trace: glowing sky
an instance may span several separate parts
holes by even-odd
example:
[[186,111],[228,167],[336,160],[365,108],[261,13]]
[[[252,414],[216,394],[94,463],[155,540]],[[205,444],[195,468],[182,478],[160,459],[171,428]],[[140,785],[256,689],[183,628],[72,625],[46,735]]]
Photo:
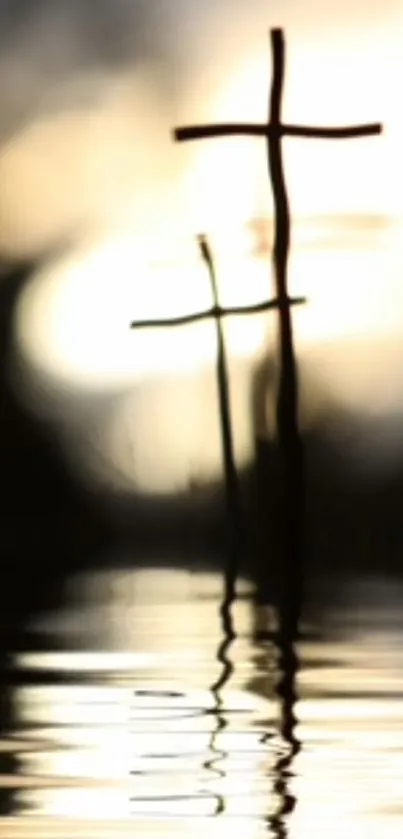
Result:
[[[212,408],[214,336],[201,328],[170,337],[128,334],[126,325],[158,302],[160,315],[171,315],[173,304],[189,311],[208,301],[206,278],[188,255],[192,235],[203,228],[227,239],[227,253],[220,265],[220,290],[226,301],[228,290],[244,303],[246,290],[255,300],[269,293],[268,263],[242,259],[233,249],[246,220],[272,212],[264,142],[235,139],[177,146],[170,135],[175,125],[212,120],[265,120],[271,71],[268,28],[282,25],[288,42],[284,118],[293,122],[331,124],[382,121],[386,129],[381,137],[342,142],[285,140],[284,151],[291,206],[295,216],[348,214],[355,217],[331,252],[294,254],[289,278],[292,289],[309,296],[310,305],[296,316],[297,348],[311,358],[319,382],[331,381],[338,401],[356,409],[394,410],[402,403],[400,317],[403,312],[400,288],[401,259],[400,234],[378,244],[379,231],[403,211],[403,119],[396,96],[403,73],[403,3],[285,3],[209,1],[196,5],[188,0],[149,3],[125,0],[32,2],[2,4],[3,40],[0,46],[0,254],[36,256],[54,245],[68,246],[66,255],[43,266],[22,300],[16,323],[25,357],[73,392],[106,388],[120,394],[98,442],[106,459],[115,460],[118,440],[120,470],[132,470],[126,451],[137,451],[138,481],[150,489],[187,486],[189,471],[215,473],[221,469]],[[238,359],[233,386],[242,459],[250,455],[249,375],[254,353],[263,347],[264,326],[229,324],[230,349]],[[179,254],[155,266],[154,251],[163,248],[162,241],[180,241]],[[389,386],[380,389],[371,372],[375,357],[382,373],[387,364]],[[345,340],[361,341],[361,355],[348,355],[346,376]],[[181,395],[167,385],[166,373],[181,374]],[[150,411],[164,419],[163,429],[148,427]],[[373,231],[364,249],[359,242],[362,228]],[[200,386],[207,367],[212,384]],[[202,444],[206,436],[213,441],[210,454]],[[195,394],[191,411],[186,407],[189,391]],[[170,464],[166,472],[157,466],[163,458]],[[138,462],[140,439],[143,461]]]
[[[263,143],[227,142],[224,160],[221,141],[176,150],[170,140],[170,131],[177,122],[222,118],[265,119],[270,68],[267,32],[270,26],[282,24],[287,34],[288,56],[285,116],[293,121],[332,123],[379,119],[387,126],[384,138],[343,144],[287,141],[287,172],[295,212],[365,211],[394,212],[402,210],[402,179],[399,163],[403,134],[401,113],[394,96],[403,72],[401,41],[402,3],[334,3],[324,6],[314,2],[268,4],[258,0],[243,5],[235,0],[207,0],[198,6],[188,0],[157,1],[150,5],[139,0],[60,0],[56,2],[4,2],[0,9],[0,102],[0,176],[3,187],[0,198],[0,243],[5,249],[34,251],[50,243],[123,216],[131,218],[136,229],[167,223],[167,206],[180,224],[213,222],[212,213],[250,214],[266,204],[266,186],[257,185],[265,166]],[[229,183],[237,199],[229,206],[225,193]]]

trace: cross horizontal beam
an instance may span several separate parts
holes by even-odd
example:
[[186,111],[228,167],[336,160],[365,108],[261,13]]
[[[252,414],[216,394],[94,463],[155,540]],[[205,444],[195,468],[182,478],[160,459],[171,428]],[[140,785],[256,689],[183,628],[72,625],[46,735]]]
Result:
[[[230,316],[240,316],[257,314],[272,310],[277,309],[279,304],[277,299],[275,298],[257,304],[241,307],[232,307],[224,308],[220,306],[214,306],[208,309],[186,315],[170,318],[142,320],[131,322],[130,328],[156,328],[182,326],[191,324],[200,321],[213,318],[220,318]],[[287,302],[291,305],[300,305],[306,303],[306,297],[289,297]]]
[[328,139],[347,139],[358,137],[378,135],[382,132],[382,123],[371,123],[367,124],[335,127],[307,126],[283,123],[277,124],[234,123],[217,123],[206,125],[195,125],[178,128],[174,130],[174,139],[178,142],[237,135],[238,136],[274,137],[291,136],[305,138]]

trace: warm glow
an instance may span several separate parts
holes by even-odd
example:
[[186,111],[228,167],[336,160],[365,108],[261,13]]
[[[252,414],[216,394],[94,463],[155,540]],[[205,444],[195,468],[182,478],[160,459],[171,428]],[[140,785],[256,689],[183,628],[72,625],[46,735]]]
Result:
[[[283,109],[284,120],[291,123],[334,126],[379,121],[385,123],[385,135],[348,141],[284,139],[285,168],[292,212],[298,215],[346,213],[398,213],[402,211],[399,153],[403,132],[403,119],[394,106],[393,74],[397,69],[396,45],[376,41],[366,44],[367,50],[362,50],[362,42],[358,37],[356,51],[352,42],[347,45],[340,40],[326,41],[326,49],[316,42],[294,41],[291,35],[287,42],[287,65]],[[222,138],[199,141],[190,152],[186,151],[188,166],[188,212],[195,215],[198,224],[213,230],[224,227],[229,222],[243,223],[257,213],[271,212],[272,200],[267,175],[267,153],[265,140],[257,138]],[[267,122],[271,68],[268,45],[263,40],[253,58],[245,58],[218,85],[208,105],[201,106],[199,122]]]
[[[222,475],[215,373],[216,347],[215,324],[210,320],[174,328],[129,329],[131,320],[162,319],[210,309],[213,301],[207,271],[192,240],[136,239],[131,232],[111,237],[55,263],[34,278],[22,297],[16,326],[23,356],[45,382],[46,411],[65,413],[63,399],[52,398],[52,387],[69,393],[69,410],[74,412],[74,400],[104,392],[114,395],[107,418],[91,433],[91,447],[96,446],[103,456],[95,458],[95,477],[103,468],[102,478],[130,489],[137,485],[145,492],[170,492],[187,488],[191,477],[207,481]],[[252,444],[248,371],[264,341],[268,326],[265,317],[239,317],[225,319],[225,333],[228,351],[236,377],[232,396],[234,414],[237,418],[237,451],[240,463],[248,461]],[[220,238],[215,244],[218,280],[222,305],[243,305],[260,301],[270,294],[269,269],[265,258],[252,258],[249,239],[245,234],[233,251]],[[43,410],[43,395],[39,403]]]
[[[175,146],[170,133],[175,124],[267,120],[271,67],[267,28],[284,25],[287,48],[283,117],[286,122],[329,126],[381,121],[383,136],[347,141],[284,139],[284,161],[293,225],[289,272],[290,294],[306,296],[307,305],[293,311],[297,356],[312,377],[309,410],[301,409],[303,428],[316,421],[323,407],[351,409],[346,436],[360,435],[365,466],[402,455],[403,372],[403,111],[399,100],[403,70],[402,8],[399,0],[371,3],[265,2],[169,3],[170,15],[158,22],[123,19],[114,36],[90,19],[104,3],[65,3],[37,3],[38,7],[60,6],[60,41],[53,37],[51,21],[33,44],[21,18],[22,37],[0,63],[0,251],[4,256],[38,259],[65,246],[65,255],[42,266],[21,296],[15,324],[22,372],[32,373],[31,410],[48,414],[79,468],[104,487],[170,496],[222,481],[222,457],[217,398],[215,328],[211,321],[174,329],[129,330],[130,321],[183,315],[212,306],[210,283],[193,237],[206,232],[212,243],[222,305],[236,306],[259,302],[273,293],[270,259],[272,221],[261,252],[248,226],[253,218],[272,219],[273,204],[264,140],[235,138]],[[348,598],[356,616],[365,597],[352,580],[329,634],[324,609],[301,648],[292,709],[278,690],[284,661],[273,643],[255,639],[260,616],[249,588],[233,609],[236,636],[227,647],[227,681],[223,661],[222,576],[148,568],[75,579],[63,606],[39,615],[26,630],[30,640],[38,635],[48,652],[22,651],[13,658],[14,677],[3,682],[5,718],[0,744],[5,757],[0,784],[17,816],[2,815],[0,834],[8,839],[95,839],[129,836],[225,839],[401,838],[402,832],[402,636],[394,581],[379,614],[370,609],[368,624],[351,630]],[[225,332],[231,369],[231,404],[237,464],[250,464],[254,442],[251,385],[254,369],[266,354],[271,374],[266,414],[274,416],[276,315],[226,319]],[[284,767],[291,743],[280,727],[292,710],[300,749]],[[296,804],[275,829],[267,821],[286,804],[288,794]],[[86,8],[87,19],[69,30],[69,8]],[[354,428],[355,417],[375,420],[369,432]],[[106,0],[117,9],[158,6]],[[320,240],[324,217],[329,220],[327,244]],[[395,631],[378,629],[385,614]],[[382,596],[377,580],[373,595],[378,606]],[[349,456],[350,440],[338,439]]]
[[[309,839],[318,830],[335,839],[341,831],[349,839],[381,835],[399,837],[402,768],[401,633],[394,618],[399,608],[400,586],[393,580],[385,591],[379,578],[365,587],[353,578],[347,585],[342,606],[308,622],[321,630],[297,646],[301,666],[296,676],[295,735],[301,746],[286,768],[280,764],[291,746],[279,729],[283,699],[276,693],[280,663],[275,645],[254,639],[258,615],[250,583],[241,578],[233,615],[236,637],[226,652],[233,669],[219,692],[220,708],[212,686],[224,670],[217,651],[225,637],[218,613],[223,581],[218,573],[198,573],[166,567],[78,574],[70,582],[69,594],[61,610],[38,617],[35,626],[72,649],[79,638],[77,652],[26,653],[15,656],[14,665],[22,677],[27,666],[37,677],[34,683],[20,683],[13,688],[14,732],[5,743],[19,752],[14,773],[2,777],[26,812],[6,821],[7,837],[68,836],[76,832],[81,836],[125,835],[130,821],[134,833],[149,835],[240,837],[274,839],[278,834],[267,825],[268,818],[281,812],[285,795],[295,796],[295,807],[283,818],[289,839]],[[44,670],[65,677],[58,683],[40,683]],[[96,638],[99,651],[89,652],[89,640]],[[217,797],[221,797],[224,812],[216,814]]]
[[[214,363],[216,348],[214,324],[208,321],[172,329],[129,329],[130,320],[163,319],[209,309],[212,304],[208,275],[192,240],[137,240],[129,234],[109,238],[53,264],[33,279],[22,298],[17,325],[23,354],[42,371],[79,388],[117,387],[167,374],[188,374]],[[300,351],[329,344],[399,338],[403,305],[400,270],[403,265],[403,255],[399,241],[401,226],[387,228],[380,241],[376,223],[372,231],[367,220],[347,217],[333,245],[321,245],[321,235],[332,237],[332,218],[326,230],[316,229],[314,220],[295,224],[295,244],[290,256],[289,285],[292,294],[307,297],[307,304],[294,310],[295,335]],[[262,254],[255,253],[256,242],[247,229],[234,227],[213,236],[212,241],[222,305],[242,306],[259,302],[273,294],[268,236]],[[254,358],[274,333],[268,331],[263,317],[239,317],[224,320],[230,357]],[[301,245],[308,232],[311,244],[306,248]],[[360,244],[363,229],[368,241]]]
[[[175,244],[152,240],[137,240],[132,233],[102,241],[92,248],[85,249],[52,266],[33,280],[22,299],[18,324],[18,330],[24,352],[39,369],[80,387],[116,386],[167,373],[186,373],[214,362],[216,351],[214,323],[204,322],[173,329],[129,330],[130,320],[166,319],[212,308],[212,298],[207,272],[192,241]],[[258,301],[269,289],[267,265],[261,260],[238,259],[229,252],[230,266],[224,281],[223,305],[229,296],[227,286],[231,282],[230,301],[233,306]],[[264,333],[261,323],[246,318],[232,318],[227,327],[228,351],[232,356],[249,357],[262,345]]]
[[[81,606],[72,602],[59,615],[53,631],[69,638],[79,624],[81,651],[77,653],[22,654],[16,657],[16,667],[77,674],[75,684],[20,685],[15,692],[15,711],[19,724],[24,726],[24,747],[21,751],[19,778],[24,778],[16,794],[19,801],[28,807],[30,821],[38,817],[67,819],[84,834],[92,820],[112,820],[117,831],[123,819],[131,818],[136,831],[142,818],[147,819],[151,835],[158,819],[162,829],[172,820],[188,817],[197,825],[197,819],[215,815],[218,795],[225,803],[224,819],[217,817],[217,837],[235,835],[255,839],[259,836],[259,816],[276,803],[270,792],[272,783],[260,783],[260,774],[273,766],[274,756],[271,747],[260,741],[261,728],[249,723],[263,716],[266,724],[277,716],[277,703],[272,697],[262,698],[243,688],[244,681],[255,667],[243,657],[254,622],[249,603],[245,598],[236,603],[233,614],[239,637],[232,645],[231,656],[237,670],[227,688],[223,685],[220,694],[228,715],[228,725],[219,731],[216,744],[211,738],[219,724],[216,714],[217,699],[210,687],[222,673],[222,664],[216,655],[222,632],[218,606],[222,590],[222,576],[216,573],[194,574],[186,570],[145,568],[137,571],[107,572],[77,577],[71,588],[80,592]],[[84,652],[89,634],[95,630],[100,652]],[[239,592],[252,594],[250,582],[240,578],[238,585]],[[233,817],[238,820],[230,832]],[[88,611],[87,597],[93,605]]]
[[[34,257],[55,246],[77,243],[95,230],[108,229],[119,221],[123,224],[129,215],[133,227],[144,234],[165,224],[168,213],[173,213],[174,198],[172,186],[175,176],[176,149],[170,141],[166,106],[156,88],[151,67],[137,65],[135,69],[131,66],[118,73],[94,72],[87,77],[78,74],[76,78],[52,93],[57,105],[22,126],[19,132],[0,145],[0,177],[4,187],[0,196],[0,253],[16,257]],[[79,103],[81,99],[88,102],[87,107]]]
[[[207,321],[182,327],[138,330],[128,328],[131,320],[166,318],[211,308],[212,300],[207,272],[192,238],[140,239],[128,232],[102,239],[51,265],[34,277],[22,297],[16,325],[23,357],[45,383],[38,406],[65,419],[66,411],[63,391],[69,395],[69,411],[74,412],[76,402],[105,392],[111,398],[102,422],[86,426],[88,462],[92,477],[128,489],[167,493],[186,490],[193,479],[202,482],[221,477],[222,467],[215,374],[216,336],[213,322]],[[327,399],[350,409],[384,417],[398,413],[403,400],[401,319],[403,311],[401,225],[381,218],[295,219],[289,270],[290,293],[307,298],[307,304],[294,309],[295,340],[300,359],[308,364],[315,388],[301,418],[304,425],[313,421]],[[245,226],[217,230],[211,237],[222,306],[242,306],[259,302],[273,294],[270,255],[270,223],[260,227]],[[266,349],[272,359],[276,348],[276,315],[227,317],[224,328],[231,365],[231,397],[238,463],[244,466],[252,456],[253,434],[250,388],[252,369]],[[386,426],[373,445],[373,454],[396,450],[396,433]],[[267,424],[271,427],[273,388],[267,404]],[[88,400],[87,422],[91,423],[91,406]]]
[[[347,235],[351,235],[351,243],[344,247],[342,238],[338,248],[331,246],[321,249],[292,254],[290,262],[290,289],[293,294],[307,296],[308,304],[295,311],[294,317],[297,339],[303,344],[320,345],[333,342],[371,340],[378,341],[384,337],[399,336],[403,303],[403,294],[400,277],[400,268],[403,264],[403,251],[392,238],[392,234],[378,247],[376,241],[364,247],[359,245],[360,219],[350,221],[350,232],[346,223]],[[354,242],[354,223],[357,228],[358,244]],[[374,239],[377,234],[376,228],[373,233]]]
[[[24,215],[19,228],[17,210],[33,177],[31,216],[35,209],[40,220],[55,218],[58,192],[69,205],[59,210],[70,231],[71,190],[55,187],[51,169],[47,170],[42,193],[38,188],[37,160],[55,159],[59,174],[71,172],[72,182],[91,165],[74,193],[77,205],[85,209],[85,223],[78,218],[79,241],[64,260],[55,261],[35,277],[21,300],[17,326],[23,356],[45,382],[47,402],[52,403],[52,387],[69,393],[69,402],[101,393],[114,394],[103,421],[88,432],[92,445],[102,456],[89,454],[93,476],[127,489],[166,493],[187,490],[193,480],[203,482],[220,478],[222,469],[214,369],[217,339],[211,321],[173,329],[129,330],[130,320],[165,318],[210,308],[212,300],[207,273],[195,246],[194,235],[205,231],[213,247],[222,304],[233,306],[259,302],[273,293],[270,261],[271,231],[259,253],[249,224],[254,217],[271,218],[273,206],[264,139],[240,138],[208,140],[175,146],[169,135],[174,126],[191,122],[266,121],[271,74],[271,60],[267,32],[251,47],[250,39],[243,50],[228,51],[218,73],[216,44],[210,59],[218,74],[213,83],[192,77],[173,103],[162,98],[157,75],[144,70],[131,82],[131,71],[109,80],[99,104],[85,116],[74,111],[28,127],[0,159],[11,193],[14,184],[18,207],[9,217],[16,230],[30,227]],[[392,83],[401,66],[399,40],[383,29],[378,39],[374,28],[344,36],[339,29],[325,41],[306,31],[298,39],[291,26],[288,38],[283,117],[287,122],[329,125],[382,121],[386,127],[383,136],[345,141],[284,139],[284,158],[293,224],[289,277],[290,292],[308,297],[307,305],[293,312],[298,356],[310,364],[319,392],[325,382],[325,397],[353,410],[384,415],[399,411],[403,401],[401,324],[403,305],[400,277],[403,264],[400,236],[387,230],[390,219],[402,211],[403,184],[398,163],[403,133],[402,116],[394,105],[395,87]],[[243,466],[250,461],[253,444],[250,385],[252,368],[266,350],[273,359],[276,338],[275,317],[231,318],[224,325],[231,360],[231,394],[238,463]],[[329,232],[336,214],[346,220],[332,246],[317,246],[316,219],[329,218]],[[300,248],[298,226],[308,217],[312,246]],[[314,394],[305,423],[314,419],[322,396]],[[98,134],[104,138],[93,156],[93,139]],[[362,229],[368,227],[366,243],[360,243]],[[268,424],[273,413],[273,404],[267,406]],[[61,400],[54,412],[63,415]],[[145,132],[136,133],[139,119]]]

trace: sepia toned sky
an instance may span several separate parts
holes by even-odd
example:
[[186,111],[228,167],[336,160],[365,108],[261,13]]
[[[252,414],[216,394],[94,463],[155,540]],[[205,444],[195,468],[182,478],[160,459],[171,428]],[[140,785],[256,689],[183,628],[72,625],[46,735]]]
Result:
[[[332,125],[372,121],[384,122],[383,136],[343,142],[284,140],[284,156],[293,217],[347,218],[335,244],[315,251],[315,223],[310,228],[314,244],[309,252],[294,249],[289,288],[308,297],[309,305],[295,315],[297,347],[314,383],[306,422],[314,421],[328,404],[375,416],[378,462],[403,451],[403,441],[386,418],[400,412],[403,401],[402,276],[403,258],[401,227],[392,218],[403,216],[403,110],[398,105],[403,72],[403,2],[281,2],[221,0],[154,0],[49,0],[0,3],[0,258],[36,258],[61,246],[65,254],[42,266],[21,300],[16,322],[20,350],[26,361],[47,378],[39,407],[65,419],[76,398],[81,410],[72,423],[75,450],[84,438],[99,451],[102,461],[121,483],[165,492],[186,487],[193,476],[207,478],[220,473],[221,459],[214,399],[214,335],[206,329],[167,335],[129,332],[129,320],[152,315],[157,301],[161,317],[206,305],[207,282],[190,244],[196,231],[217,232],[226,243],[219,271],[220,292],[225,302],[256,302],[268,293],[267,261],[249,262],[251,243],[244,245],[240,231],[254,217],[272,212],[264,141],[237,139],[182,145],[172,142],[172,127],[190,122],[266,119],[271,69],[268,30],[275,25],[285,28],[288,55],[283,117],[288,121]],[[235,319],[228,327],[228,341],[234,357],[233,398],[240,458],[245,463],[251,452],[249,396],[251,368],[264,347],[267,324]],[[84,393],[108,393],[112,403],[102,414],[86,403]],[[161,422],[151,427],[150,415],[161,417]]]
[[206,219],[229,211],[225,198],[215,201],[232,184],[247,215],[266,208],[264,144],[233,141],[222,166],[223,141],[180,149],[174,146],[169,133],[176,123],[209,119],[265,119],[270,71],[267,29],[281,25],[287,33],[288,69],[284,108],[286,118],[293,121],[330,123],[383,120],[386,129],[384,138],[343,144],[287,141],[286,150],[289,183],[295,212],[401,212],[403,184],[399,163],[403,135],[402,118],[396,96],[403,73],[403,2],[334,2],[320,5],[316,0],[275,3],[253,0],[247,4],[234,0],[169,0],[15,0],[0,4],[0,248],[9,253],[35,253],[65,237],[81,235],[81,230],[109,224],[124,215],[140,229],[165,223],[168,205],[178,224],[206,225]]

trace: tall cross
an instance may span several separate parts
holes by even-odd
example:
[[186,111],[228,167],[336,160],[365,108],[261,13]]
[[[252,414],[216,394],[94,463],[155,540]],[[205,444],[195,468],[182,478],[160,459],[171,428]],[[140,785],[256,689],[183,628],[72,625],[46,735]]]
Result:
[[298,430],[298,399],[296,361],[294,348],[290,300],[287,285],[287,267],[290,242],[290,214],[284,172],[282,152],[282,138],[286,136],[326,139],[345,139],[380,134],[383,127],[378,123],[337,127],[318,127],[283,123],[281,117],[285,59],[285,47],[282,29],[272,29],[270,34],[273,66],[273,70],[269,104],[269,116],[267,124],[247,124],[240,123],[193,126],[177,128],[173,134],[178,142],[237,135],[262,137],[267,140],[269,174],[273,190],[274,204],[274,235],[272,258],[279,322],[280,377],[277,399],[277,432],[283,465],[284,485],[284,547],[283,559],[287,592],[287,607],[283,622],[283,640],[294,637],[298,618],[301,583],[301,573],[302,517],[304,480],[302,441]]

